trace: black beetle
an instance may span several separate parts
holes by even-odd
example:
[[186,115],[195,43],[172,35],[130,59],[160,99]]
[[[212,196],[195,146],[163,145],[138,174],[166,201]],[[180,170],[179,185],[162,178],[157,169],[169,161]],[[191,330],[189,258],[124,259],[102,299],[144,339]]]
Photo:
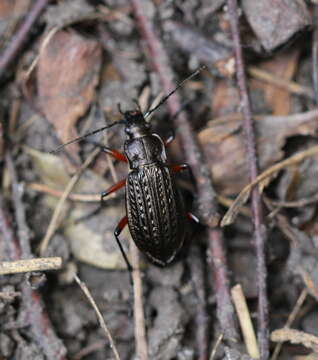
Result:
[[124,146],[124,154],[116,150],[102,146],[102,150],[118,160],[129,164],[130,171],[127,177],[112,186],[101,194],[102,198],[119,189],[126,186],[126,214],[120,221],[114,232],[115,237],[129,270],[132,270],[131,266],[120,242],[119,236],[124,227],[128,224],[131,235],[137,247],[156,265],[164,266],[172,262],[185,239],[185,220],[187,216],[198,222],[196,217],[190,213],[186,213],[180,193],[175,183],[173,173],[189,168],[186,164],[176,165],[168,165],[166,155],[165,148],[173,139],[173,135],[164,142],[158,135],[151,132],[150,124],[145,119],[162,104],[186,81],[198,74],[202,68],[200,68],[179,84],[175,89],[162,99],[158,105],[144,114],[139,110],[122,112],[119,106],[119,111],[123,115],[123,119],[63,144],[52,152],[58,152],[62,147],[119,124],[124,124],[127,137]]

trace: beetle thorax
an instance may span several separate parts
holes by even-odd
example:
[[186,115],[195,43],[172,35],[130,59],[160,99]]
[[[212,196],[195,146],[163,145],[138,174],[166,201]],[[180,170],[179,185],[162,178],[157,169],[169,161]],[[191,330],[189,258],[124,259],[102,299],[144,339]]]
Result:
[[126,140],[124,148],[125,154],[129,161],[130,168],[135,169],[143,165],[147,165],[155,163],[166,163],[166,155],[164,145],[162,139],[158,135],[154,134],[150,134],[145,136],[139,137],[132,139]]

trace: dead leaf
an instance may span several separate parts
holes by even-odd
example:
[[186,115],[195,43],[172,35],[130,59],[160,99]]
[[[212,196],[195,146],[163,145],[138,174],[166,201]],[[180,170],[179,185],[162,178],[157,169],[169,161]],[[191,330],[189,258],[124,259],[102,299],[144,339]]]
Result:
[[2,0],[0,3],[0,19],[3,20],[7,18],[15,17],[19,17],[25,13],[30,4],[30,0]]
[[1,42],[8,40],[16,28],[18,24],[21,19],[27,12],[30,6],[30,0],[2,0],[0,3],[0,43],[2,46]]
[[[40,108],[45,115],[55,128],[58,136],[62,143],[66,142],[71,139],[77,136],[74,126],[79,118],[84,115],[91,103],[95,93],[95,88],[98,82],[101,63],[101,48],[98,42],[84,38],[74,32],[58,31],[42,51],[39,58],[37,73],[37,82]],[[67,147],[67,151],[71,153],[75,159],[78,159],[78,144],[73,144]]]
[[[92,212],[94,208],[91,204],[72,203],[72,211],[70,211],[70,203],[66,201],[62,213],[65,217],[62,225],[63,233],[69,242],[74,257],[79,260],[98,267],[109,269],[122,269],[126,267],[113,235],[114,230],[121,216],[121,209],[114,205],[109,204],[106,209],[102,210],[90,218],[77,222],[78,219],[86,216]],[[43,183],[55,189],[60,189],[64,190],[70,179],[65,166],[58,156],[38,151],[30,148],[24,147],[25,152],[29,155],[38,175]],[[91,170],[87,169],[74,187],[74,191],[82,193],[100,193],[111,185],[103,177],[98,175]],[[44,204],[52,210],[54,210],[58,200],[47,194],[44,198]],[[127,240],[128,236],[123,236],[123,241]]]
[[[208,128],[203,129],[199,134],[199,140],[203,148],[209,163],[215,186],[218,192],[225,196],[236,194],[249,182],[249,173],[246,158],[245,144],[242,137],[241,126],[242,115],[238,114],[232,114],[217,120],[211,121]],[[283,153],[281,149],[285,143],[287,138],[294,135],[314,135],[318,126],[318,110],[309,111],[309,112],[286,116],[255,116],[255,124],[257,136],[257,151],[259,158],[259,163],[261,171],[269,167],[283,157]]]
[[221,226],[225,226],[231,224],[235,219],[238,213],[241,206],[247,201],[254,186],[257,185],[263,188],[265,183],[271,178],[280,170],[289,166],[294,165],[302,161],[307,158],[318,155],[318,145],[317,145],[296,154],[274,165],[263,172],[264,173],[259,174],[255,180],[244,187],[231,206],[224,216],[221,222]]
[[278,342],[290,341],[291,343],[296,344],[301,344],[308,348],[312,349],[314,352],[318,352],[318,337],[308,333],[294,329],[284,328],[273,331],[271,334],[271,341]]
[[229,86],[228,81],[218,81],[213,91],[212,100],[211,110],[214,116],[214,117],[218,117],[223,116],[236,111],[239,106],[240,100],[239,96],[239,92],[237,88],[233,86]]
[[[262,89],[267,103],[272,109],[272,115],[276,115],[285,116],[289,114],[291,110],[291,94],[288,90],[280,88],[272,84],[261,81],[252,78],[251,83],[251,88],[256,89]],[[273,75],[286,80],[291,80],[295,75],[298,63],[299,53],[299,49],[295,49],[276,56],[272,59],[268,61],[259,64],[258,66],[259,68],[267,71]]]

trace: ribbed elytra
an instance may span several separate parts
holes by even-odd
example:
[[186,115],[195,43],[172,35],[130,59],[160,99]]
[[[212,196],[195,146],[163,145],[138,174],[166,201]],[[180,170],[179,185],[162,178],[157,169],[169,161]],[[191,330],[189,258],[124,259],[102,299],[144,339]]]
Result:
[[173,260],[177,252],[183,244],[185,232],[185,225],[184,223],[185,213],[182,200],[170,169],[162,164],[153,164],[145,165],[137,169],[131,171],[128,176],[126,184],[126,204],[128,223],[131,235],[139,249],[143,252],[155,263],[162,266],[166,265]]

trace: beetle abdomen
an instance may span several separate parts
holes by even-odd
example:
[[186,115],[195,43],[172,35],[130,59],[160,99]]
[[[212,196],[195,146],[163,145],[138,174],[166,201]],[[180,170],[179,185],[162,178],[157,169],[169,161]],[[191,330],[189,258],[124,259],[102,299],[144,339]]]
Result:
[[143,166],[129,173],[126,184],[126,203],[129,229],[132,237],[138,248],[157,264],[164,265],[171,262],[182,245],[184,238],[184,220],[185,216],[182,201],[171,174],[168,167],[155,164]]

